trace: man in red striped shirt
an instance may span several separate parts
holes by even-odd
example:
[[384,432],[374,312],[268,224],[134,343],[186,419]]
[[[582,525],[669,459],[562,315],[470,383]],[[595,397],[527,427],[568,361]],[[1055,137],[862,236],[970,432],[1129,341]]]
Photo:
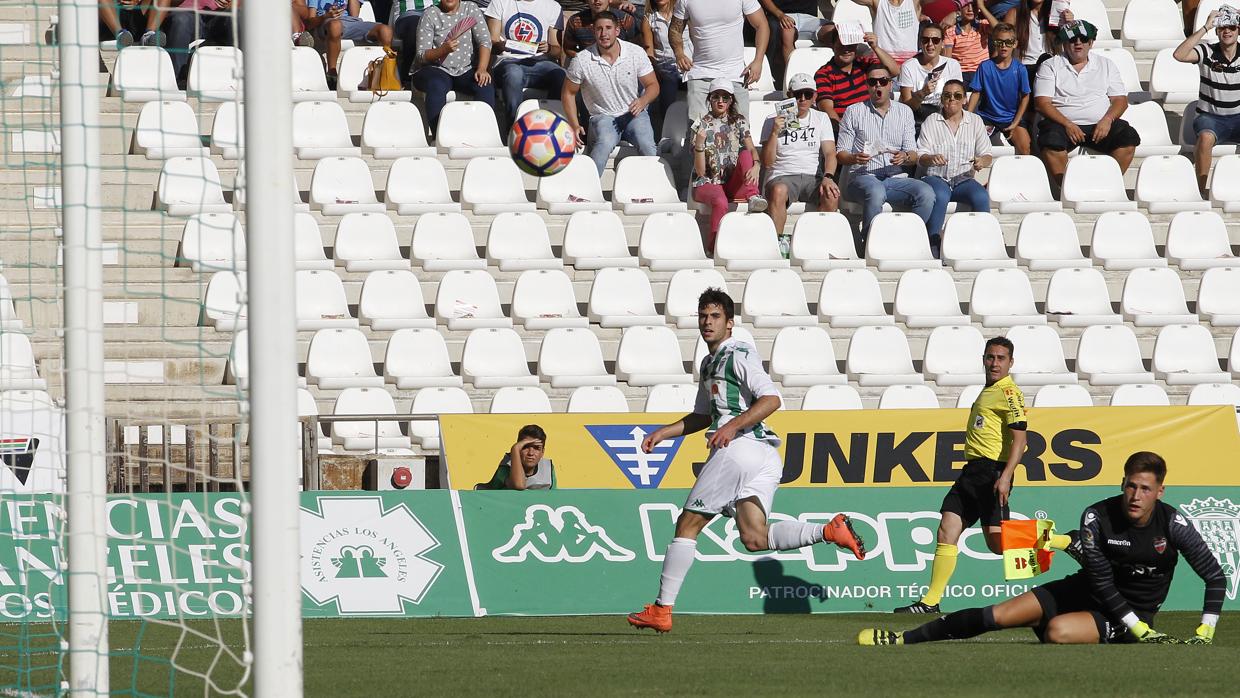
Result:
[[875,35],[868,31],[863,38],[871,51],[858,57],[859,45],[842,44],[837,35],[833,42],[834,57],[815,72],[817,109],[826,112],[833,122],[838,125],[846,108],[853,104],[865,101],[869,95],[866,79],[866,71],[872,67],[882,65],[893,75],[899,74],[899,66],[888,53],[878,46]]

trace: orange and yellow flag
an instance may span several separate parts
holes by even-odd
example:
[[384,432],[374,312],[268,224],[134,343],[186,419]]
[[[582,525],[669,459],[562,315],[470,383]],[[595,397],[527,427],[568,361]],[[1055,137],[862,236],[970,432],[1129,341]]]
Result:
[[1003,550],[1005,580],[1027,579],[1042,574],[1050,569],[1054,551],[1049,549],[1049,539],[1054,533],[1054,522],[1049,520],[1003,520],[1001,526],[1001,546]]

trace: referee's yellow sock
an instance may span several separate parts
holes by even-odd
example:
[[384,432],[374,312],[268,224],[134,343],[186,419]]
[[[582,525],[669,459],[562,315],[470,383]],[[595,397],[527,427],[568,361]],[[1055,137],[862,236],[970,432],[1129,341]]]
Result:
[[933,606],[939,603],[957,564],[958,549],[956,545],[940,543],[936,546],[935,554],[932,565],[931,581],[928,590],[921,600],[925,604]]
[[1065,550],[1071,543],[1071,536],[1064,534],[1056,534],[1049,537],[1049,548],[1057,550]]

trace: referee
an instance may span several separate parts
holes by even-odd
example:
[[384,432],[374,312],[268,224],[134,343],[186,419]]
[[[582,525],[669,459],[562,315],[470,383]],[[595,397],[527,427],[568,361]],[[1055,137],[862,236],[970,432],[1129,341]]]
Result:
[[[940,509],[941,517],[929,588],[920,601],[895,609],[894,613],[936,614],[941,612],[939,603],[956,566],[958,551],[957,543],[964,530],[981,520],[989,550],[1001,555],[1001,521],[1005,519],[1014,471],[1025,451],[1027,440],[1027,421],[1023,393],[1010,376],[1014,353],[1012,341],[1002,336],[987,340],[982,359],[986,375],[986,385],[973,404],[966,429],[965,450],[966,466],[943,500]],[[1064,549],[1073,541],[1067,534],[1052,537],[1051,547]]]

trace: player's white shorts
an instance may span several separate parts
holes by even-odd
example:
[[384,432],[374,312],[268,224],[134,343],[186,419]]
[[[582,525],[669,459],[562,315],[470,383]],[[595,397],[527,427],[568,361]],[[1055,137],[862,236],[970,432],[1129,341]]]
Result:
[[736,501],[756,496],[769,516],[774,496],[782,476],[783,464],[777,449],[769,444],[750,438],[735,438],[727,447],[712,450],[687,498],[684,509],[704,514],[722,514],[729,517],[734,515]]

